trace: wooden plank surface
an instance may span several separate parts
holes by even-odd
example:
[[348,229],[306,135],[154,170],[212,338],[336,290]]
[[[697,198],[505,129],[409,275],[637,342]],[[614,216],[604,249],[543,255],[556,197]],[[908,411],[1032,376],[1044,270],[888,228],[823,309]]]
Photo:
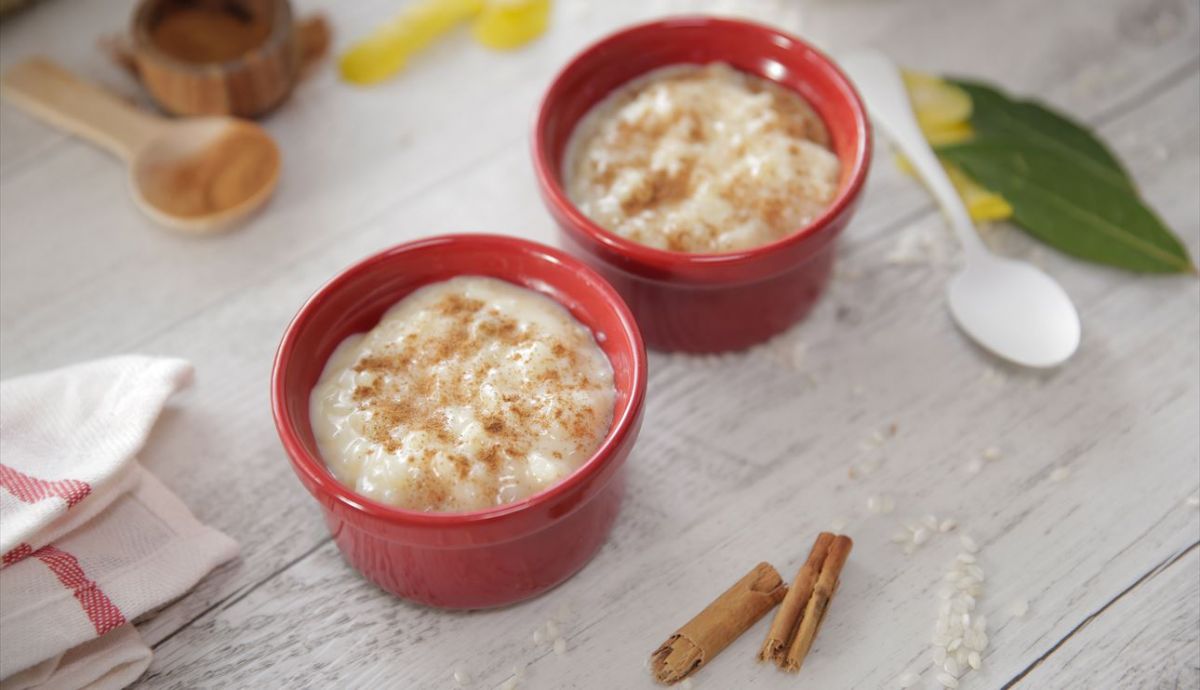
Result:
[[[791,577],[816,532],[841,519],[857,542],[837,599],[803,673],[808,687],[885,687],[906,670],[926,671],[938,580],[956,550],[955,536],[940,537],[909,557],[887,539],[902,521],[931,512],[955,519],[981,543],[991,641],[982,672],[964,678],[963,687],[1196,687],[1200,655],[1200,602],[1195,580],[1200,514],[1185,503],[1200,487],[1200,289],[1195,278],[1142,278],[1073,262],[1000,227],[987,232],[994,247],[1039,261],[1063,283],[1081,309],[1085,331],[1083,351],[1063,370],[1039,375],[1003,367],[962,340],[947,317],[941,294],[955,263],[955,247],[917,184],[897,172],[881,146],[862,209],[841,243],[838,277],[810,319],[770,347],[715,359],[654,354],[645,427],[630,463],[628,499],[609,543],[581,574],[542,598],[500,611],[447,614],[401,603],[366,584],[342,563],[311,501],[292,476],[273,432],[266,403],[270,357],[284,325],[305,296],[336,270],[371,251],[425,234],[482,229],[553,242],[553,226],[538,200],[528,160],[527,131],[537,99],[555,70],[585,43],[625,23],[670,12],[731,9],[735,3],[558,2],[552,32],[525,51],[498,57],[452,35],[392,84],[367,91],[344,86],[326,69],[300,87],[291,103],[264,123],[284,146],[287,168],[278,196],[244,231],[208,242],[176,237],[151,228],[124,197],[124,176],[106,156],[0,105],[0,374],[6,377],[119,351],[184,355],[198,365],[197,384],[167,411],[142,458],[201,518],[240,540],[244,555],[140,627],[157,654],[144,684],[154,687],[452,687],[455,667],[470,672],[473,688],[504,682],[514,664],[530,666],[524,687],[649,687],[642,660],[672,629],[758,560],[769,560]],[[870,44],[917,68],[984,76],[1063,106],[1101,128],[1161,215],[1197,255],[1200,248],[1199,3],[1169,0],[969,2],[958,0],[755,2],[735,11],[781,24],[836,52]],[[59,2],[42,3],[0,27],[0,67],[41,50],[91,78],[137,95],[129,80],[95,56],[95,34],[123,26],[129,3]],[[697,687],[791,687],[795,680],[751,662],[764,622],[695,679]],[[394,2],[331,4],[339,46],[388,15]],[[556,617],[569,643],[564,657],[532,642],[533,630]],[[1003,455],[974,477],[964,467],[990,445]],[[898,506],[891,515],[869,515],[866,498],[886,493]],[[897,262],[894,250],[911,235],[925,251],[913,262]],[[899,432],[879,448],[863,449],[861,441],[894,422]],[[1031,611],[1020,620],[1004,614],[1013,599],[1028,599]],[[853,480],[847,469],[879,461],[879,471]],[[1049,479],[1058,466],[1071,470],[1062,482]]]

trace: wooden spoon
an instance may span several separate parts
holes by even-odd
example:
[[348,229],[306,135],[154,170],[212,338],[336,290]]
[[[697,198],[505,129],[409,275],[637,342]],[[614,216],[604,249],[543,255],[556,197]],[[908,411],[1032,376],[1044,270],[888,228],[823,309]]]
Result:
[[113,94],[86,83],[46,58],[35,58],[15,66],[0,78],[0,94],[51,124],[97,144],[116,154],[129,166],[131,192],[136,203],[148,216],[166,227],[191,233],[210,233],[229,229],[264,204],[277,184],[281,160],[278,147],[265,130],[253,122],[231,117],[202,117],[171,120],[138,110]]

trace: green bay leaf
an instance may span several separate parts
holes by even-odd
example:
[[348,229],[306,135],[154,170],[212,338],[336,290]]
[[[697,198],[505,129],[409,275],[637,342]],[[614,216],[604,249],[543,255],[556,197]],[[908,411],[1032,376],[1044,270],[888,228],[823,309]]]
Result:
[[1002,195],[1014,208],[1013,220],[1035,237],[1073,256],[1138,272],[1169,273],[1196,271],[1184,246],[1128,186],[1114,181],[1110,175],[1097,174],[1094,166],[1080,165],[1076,158],[1062,156],[1058,147],[1044,147],[1023,137],[980,135],[969,141],[939,148],[938,154],[959,166],[983,186]]
[[1127,172],[1106,145],[1085,127],[1033,100],[1018,100],[987,84],[963,79],[948,79],[951,83],[966,91],[972,101],[973,108],[970,122],[974,131],[983,136],[1010,136],[1051,150],[1115,184],[1134,189],[1134,184]]

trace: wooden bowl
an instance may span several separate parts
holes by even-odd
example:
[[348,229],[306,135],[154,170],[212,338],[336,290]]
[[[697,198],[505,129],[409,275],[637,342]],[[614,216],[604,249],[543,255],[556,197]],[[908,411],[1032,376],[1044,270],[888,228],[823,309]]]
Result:
[[[284,101],[297,81],[302,63],[291,8],[287,0],[143,0],[135,11],[132,28],[133,58],[141,80],[159,106],[170,113],[187,116],[210,115],[230,115],[242,117],[256,117],[266,114]],[[172,13],[204,11],[235,13],[243,19],[266,23],[262,41],[236,57],[207,61],[201,56],[181,57],[180,51],[165,48],[155,33]]]

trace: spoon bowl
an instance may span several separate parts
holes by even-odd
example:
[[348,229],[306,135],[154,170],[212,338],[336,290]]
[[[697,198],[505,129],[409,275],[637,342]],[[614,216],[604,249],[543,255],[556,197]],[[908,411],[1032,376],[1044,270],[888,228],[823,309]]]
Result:
[[183,231],[197,233],[216,232],[233,226],[265,204],[276,186],[281,163],[278,147],[266,131],[255,123],[230,117],[202,117],[169,122],[135,152],[129,167],[130,185],[135,201],[144,213],[161,224]]
[[276,187],[282,161],[278,147],[268,133],[256,123],[232,117],[201,117],[170,120],[138,110],[116,96],[79,79],[46,58],[34,58],[9,69],[0,81],[3,96],[49,123],[110,150],[129,166],[131,195],[141,210],[161,225],[184,232],[200,234],[228,230],[263,205]]
[[1078,347],[1081,335],[1080,319],[1069,297],[1057,282],[1030,264],[993,256],[972,263],[950,281],[948,295],[950,309],[959,326],[974,340],[994,354],[1024,366],[1040,368],[1058,365],[1070,357]]

